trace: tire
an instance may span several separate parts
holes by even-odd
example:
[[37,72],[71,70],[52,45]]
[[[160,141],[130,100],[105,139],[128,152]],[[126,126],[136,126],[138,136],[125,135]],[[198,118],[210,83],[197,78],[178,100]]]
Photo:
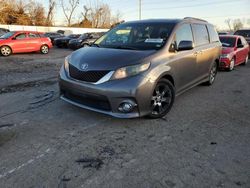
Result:
[[165,79],[160,79],[158,83],[157,83],[152,95],[150,104],[151,110],[150,114],[148,116],[149,118],[154,119],[164,117],[171,109],[173,105],[175,98],[175,89],[173,85],[169,80]]
[[226,70],[231,71],[234,69],[235,65],[235,58],[232,58],[230,62],[230,65],[228,69]]
[[84,47],[82,48],[89,47],[89,44],[85,43],[81,46]]
[[46,45],[42,45],[40,49],[40,52],[43,54],[48,54],[49,50],[49,47]]
[[11,55],[12,53],[12,49],[8,46],[2,46],[0,49],[0,51],[1,55],[6,57]]
[[208,81],[204,83],[205,85],[209,86],[213,84],[215,80],[218,70],[218,66],[216,62],[215,62],[209,72],[209,76]]
[[247,65],[249,58],[248,54],[247,56],[244,63],[243,64],[243,65]]

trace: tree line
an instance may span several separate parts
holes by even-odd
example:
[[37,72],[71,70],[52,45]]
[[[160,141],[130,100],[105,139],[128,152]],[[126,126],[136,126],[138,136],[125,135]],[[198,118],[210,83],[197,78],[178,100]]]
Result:
[[[17,25],[47,26],[55,26],[56,13],[58,16],[58,11],[55,7],[59,7],[59,9],[64,16],[66,21],[66,26],[71,27],[101,28],[109,28],[121,21],[121,14],[119,11],[114,15],[112,14],[110,6],[98,0],[91,1],[83,3],[79,0],[49,0],[47,7],[35,0],[0,0],[0,24]],[[78,11],[77,9],[81,9],[83,11]]]

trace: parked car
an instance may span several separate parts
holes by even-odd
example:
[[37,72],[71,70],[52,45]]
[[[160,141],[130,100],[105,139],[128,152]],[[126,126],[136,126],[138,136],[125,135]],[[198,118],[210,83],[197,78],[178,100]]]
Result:
[[65,37],[63,34],[54,32],[48,32],[44,34],[45,36],[50,38],[52,43],[53,45],[54,43],[54,41],[55,39]]
[[235,35],[239,35],[244,37],[248,43],[249,45],[249,56],[250,54],[250,29],[240,29],[242,30],[238,30],[233,34]]
[[58,38],[54,40],[54,45],[55,45],[60,48],[61,47],[68,47],[68,44],[70,40],[79,38],[80,36],[80,34],[73,34],[60,38]]
[[218,32],[219,35],[228,35],[230,33],[228,32]]
[[47,54],[52,46],[51,40],[48,38],[43,36],[41,33],[32,31],[12,31],[14,32],[9,32],[0,37],[0,51],[1,55],[5,56],[9,56],[13,53],[19,53],[32,52],[39,51],[44,54]]
[[131,118],[145,116],[152,118],[160,118],[167,114],[170,110],[174,102],[176,96],[193,87],[202,83],[209,85],[213,84],[216,76],[221,50],[221,44],[219,40],[218,33],[215,31],[214,26],[203,20],[192,18],[185,18],[183,19],[158,19],[127,22],[118,25],[96,41],[91,47],[79,49],[66,57],[65,62],[61,69],[59,81],[61,99],[62,99],[74,105],[87,109],[122,118]]
[[95,40],[99,38],[105,33],[102,32],[98,32],[100,33],[87,33],[83,34],[77,39],[73,39],[69,41],[68,47],[74,50],[77,49],[81,48],[82,47],[90,46],[94,41],[95,43]]
[[9,30],[4,28],[0,28],[0,36],[1,36],[6,33],[10,31]]
[[244,38],[244,37],[236,35],[225,35],[219,37],[223,47],[222,49],[222,53],[220,57],[220,68],[230,70],[228,71],[232,71],[234,68],[236,66],[240,64],[247,64],[248,60],[249,46],[247,42]]

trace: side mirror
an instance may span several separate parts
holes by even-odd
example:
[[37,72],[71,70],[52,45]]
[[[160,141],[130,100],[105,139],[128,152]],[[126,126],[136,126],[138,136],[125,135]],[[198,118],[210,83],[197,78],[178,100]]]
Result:
[[177,48],[177,51],[179,51],[192,50],[194,47],[194,45],[192,41],[183,41],[185,40],[181,41],[180,42]]
[[238,46],[237,44],[237,48],[243,48],[245,46],[243,44],[239,44]]

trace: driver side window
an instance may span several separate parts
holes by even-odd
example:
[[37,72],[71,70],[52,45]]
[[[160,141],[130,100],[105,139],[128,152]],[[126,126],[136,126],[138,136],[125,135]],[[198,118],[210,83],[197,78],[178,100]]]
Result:
[[177,30],[175,34],[174,39],[171,45],[170,50],[170,51],[174,51],[174,50],[178,49],[178,47],[181,41],[192,41],[193,43],[194,39],[193,41],[193,36],[191,28],[191,25],[189,24],[184,24],[180,26]]

